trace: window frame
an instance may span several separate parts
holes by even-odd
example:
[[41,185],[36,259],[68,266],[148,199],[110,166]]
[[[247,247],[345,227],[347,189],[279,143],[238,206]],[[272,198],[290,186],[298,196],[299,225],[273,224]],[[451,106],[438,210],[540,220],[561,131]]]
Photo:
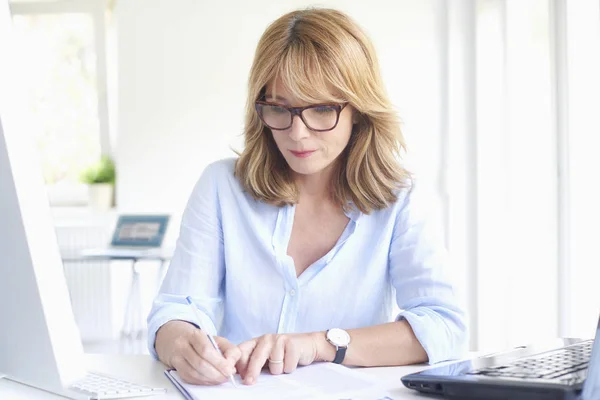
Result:
[[19,15],[23,16],[30,15],[57,14],[86,14],[91,16],[93,24],[96,59],[96,72],[97,110],[99,126],[100,155],[111,155],[110,115],[109,115],[108,92],[107,43],[107,32],[106,13],[109,5],[103,0],[61,0],[49,2],[40,1],[28,2],[19,2],[14,0],[9,3],[11,15]]

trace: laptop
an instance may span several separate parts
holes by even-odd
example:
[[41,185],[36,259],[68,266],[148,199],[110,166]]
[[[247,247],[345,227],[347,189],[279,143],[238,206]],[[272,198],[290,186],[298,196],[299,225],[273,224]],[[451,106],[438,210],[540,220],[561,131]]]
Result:
[[498,400],[502,399],[511,400],[563,400],[600,400],[600,321],[599,319],[595,340],[561,339],[547,343],[520,347],[511,351],[494,354],[471,360],[452,363],[405,376],[400,379],[406,387],[425,393],[435,394],[448,398]]
[[112,237],[111,243],[107,247],[94,249],[85,249],[81,254],[86,257],[95,257],[116,259],[123,258],[142,258],[146,257],[159,258],[163,253],[162,246],[167,227],[169,220],[169,215],[121,215],[118,219]]

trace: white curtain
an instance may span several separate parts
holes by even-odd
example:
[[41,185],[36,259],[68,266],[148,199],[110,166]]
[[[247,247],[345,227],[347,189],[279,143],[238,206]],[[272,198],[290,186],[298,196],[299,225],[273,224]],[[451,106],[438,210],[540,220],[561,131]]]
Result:
[[566,336],[588,337],[593,334],[600,305],[599,277],[600,263],[594,259],[595,229],[598,225],[598,196],[593,186],[595,172],[600,170],[595,152],[598,147],[599,123],[595,117],[600,109],[599,93],[600,15],[597,2],[569,2],[558,0],[465,0],[442,2],[440,11],[446,18],[445,63],[446,101],[442,117],[447,123],[441,194],[445,200],[448,244],[471,316],[472,349],[491,350],[526,343],[543,337]]

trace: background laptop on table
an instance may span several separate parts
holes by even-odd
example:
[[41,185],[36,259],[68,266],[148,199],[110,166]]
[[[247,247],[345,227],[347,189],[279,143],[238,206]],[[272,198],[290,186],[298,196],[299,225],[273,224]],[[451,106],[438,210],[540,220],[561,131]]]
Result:
[[82,251],[82,256],[89,257],[111,258],[113,259],[126,258],[128,259],[150,257],[155,258],[164,253],[162,246],[169,219],[169,215],[121,215],[118,219],[113,233],[111,242],[108,247],[93,249],[89,249]]
[[402,377],[403,385],[422,392],[439,394],[449,398],[496,400],[500,399],[513,400],[557,400],[561,399],[600,400],[600,321],[599,319],[595,340],[582,341],[573,339],[564,339],[551,343],[522,347],[508,352],[491,355],[472,360],[453,363]]

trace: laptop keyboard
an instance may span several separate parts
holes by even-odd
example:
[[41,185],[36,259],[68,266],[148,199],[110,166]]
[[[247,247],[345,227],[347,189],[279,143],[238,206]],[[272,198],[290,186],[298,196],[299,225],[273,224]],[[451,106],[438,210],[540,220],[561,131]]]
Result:
[[155,388],[143,385],[133,383],[120,379],[94,373],[87,373],[86,377],[82,380],[71,386],[69,389],[84,393],[94,399],[102,400],[105,399],[122,399],[141,396],[146,396],[165,393],[165,388]]
[[526,379],[552,379],[559,378],[565,375],[581,371],[587,369],[591,355],[593,340],[583,342],[564,348],[530,357],[519,359],[510,363],[502,365],[485,368],[469,372],[469,374],[490,376],[493,377],[504,377]]

